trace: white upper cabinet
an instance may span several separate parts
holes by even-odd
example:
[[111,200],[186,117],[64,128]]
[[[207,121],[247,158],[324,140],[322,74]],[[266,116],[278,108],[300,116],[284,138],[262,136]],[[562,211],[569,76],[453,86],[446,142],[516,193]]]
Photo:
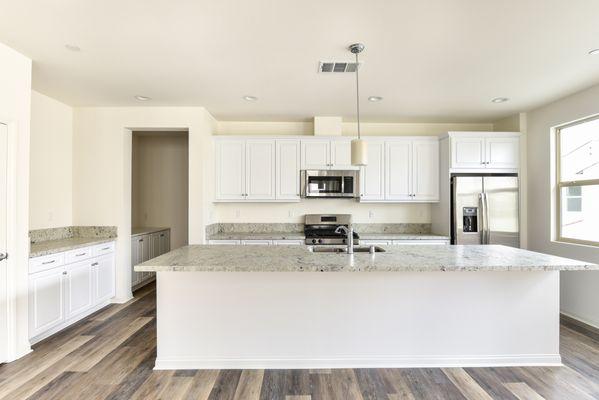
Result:
[[412,194],[412,199],[418,201],[439,201],[439,142],[436,140],[414,140],[412,144]]
[[245,140],[223,140],[217,142],[216,149],[216,199],[221,200],[237,200],[245,198],[245,175],[246,161]]
[[385,193],[385,182],[384,178],[385,172],[385,143],[382,141],[368,141],[368,165],[362,167],[360,182],[361,187],[360,196],[361,200],[379,200],[384,199]]
[[519,167],[519,133],[511,132],[450,132],[449,134],[451,157],[451,168],[458,170],[479,170],[483,169],[506,170],[517,170]]
[[385,175],[386,181],[385,200],[411,200],[412,169],[411,156],[411,150],[412,144],[410,140],[404,140],[400,141],[386,142],[386,171]]
[[485,160],[485,144],[483,138],[471,137],[459,137],[452,140],[452,166],[455,168],[480,168],[484,166]]
[[301,146],[299,140],[276,140],[276,198],[280,200],[300,200],[300,175],[301,153]]
[[331,141],[327,139],[320,140],[310,140],[301,142],[301,169],[311,170],[312,169],[329,169],[331,166]]
[[268,140],[246,140],[246,164],[245,169],[246,173],[245,190],[245,198],[248,200],[270,200],[275,199],[275,141],[266,139]]
[[352,166],[351,161],[351,140],[345,139],[337,139],[331,141],[331,163],[330,167],[333,169],[355,169],[358,167]]

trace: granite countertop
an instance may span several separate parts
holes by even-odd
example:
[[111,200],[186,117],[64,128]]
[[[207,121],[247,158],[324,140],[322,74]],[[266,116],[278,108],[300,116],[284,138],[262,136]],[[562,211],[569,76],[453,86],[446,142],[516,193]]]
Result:
[[171,229],[167,227],[132,227],[131,230],[131,237],[146,234],[148,234]]
[[[245,232],[220,232],[208,235],[208,240],[264,240],[305,239],[305,236],[303,232],[261,232],[257,233]],[[370,240],[374,239],[389,240],[397,239],[410,240],[449,240],[448,236],[437,235],[433,234],[405,233],[366,233],[362,234],[358,232],[360,239]]]
[[193,245],[180,248],[134,267],[136,271],[193,271],[216,272],[391,272],[478,271],[547,271],[570,270],[599,270],[599,266],[569,259],[498,245],[490,245],[452,246],[448,245],[430,246],[407,245],[403,246],[382,246],[387,252],[372,255],[367,253],[357,253],[352,255],[333,253],[313,253],[303,246],[247,246],[225,245],[218,246],[202,245]]
[[114,237],[73,237],[71,238],[67,238],[43,241],[31,244],[29,257],[31,258],[38,257],[75,249],[85,247],[92,245],[110,242],[117,239]]

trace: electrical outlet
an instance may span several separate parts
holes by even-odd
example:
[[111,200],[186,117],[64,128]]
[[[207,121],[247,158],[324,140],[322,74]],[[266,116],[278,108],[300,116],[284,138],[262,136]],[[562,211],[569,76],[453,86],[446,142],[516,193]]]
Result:
[[289,210],[288,213],[288,217],[294,217],[294,212],[293,210]]
[[370,210],[369,213],[369,218],[372,219],[376,216],[375,215],[374,211]]
[[240,210],[236,210],[235,213],[236,218],[239,218],[241,214]]

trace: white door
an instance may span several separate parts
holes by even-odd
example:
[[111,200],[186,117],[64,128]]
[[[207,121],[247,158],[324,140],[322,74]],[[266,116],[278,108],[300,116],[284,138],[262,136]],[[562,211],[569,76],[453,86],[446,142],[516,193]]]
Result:
[[114,255],[105,255],[94,260],[92,264],[94,275],[94,305],[108,300],[115,296],[115,270]]
[[517,169],[519,166],[519,137],[511,137],[507,138],[488,138],[485,140],[486,146],[486,168],[492,168]]
[[72,264],[66,267],[66,302],[67,306],[66,317],[67,319],[79,314],[92,307],[93,303],[92,267],[93,262],[88,260]]
[[451,137],[451,144],[452,168],[462,168],[479,169],[485,167],[485,147],[483,138],[471,137]]
[[413,164],[412,199],[418,201],[439,201],[439,145],[438,141],[420,140],[414,140],[412,146]]
[[164,254],[170,251],[171,247],[170,238],[170,233],[169,229],[164,231],[160,232],[160,250],[159,254]]
[[384,200],[385,194],[385,186],[384,182],[385,166],[384,162],[385,158],[385,147],[384,142],[368,141],[368,164],[362,168],[360,180],[361,191],[360,198],[362,200]]
[[351,141],[344,139],[336,139],[331,141],[331,167],[335,169],[345,170],[350,169],[357,169],[357,167],[351,165]]
[[275,199],[275,140],[247,140],[246,145],[246,169],[245,196],[246,200],[268,200]]
[[330,152],[331,154],[330,145],[330,140],[312,140],[302,141],[301,144],[302,169],[310,170],[317,169],[329,169],[331,165]]
[[276,140],[276,198],[280,200],[300,200],[300,146],[300,141],[296,140]]
[[0,355],[0,363],[7,361],[8,357],[8,311],[7,262],[5,258],[7,253],[7,243],[6,239],[7,235],[7,189],[7,140],[8,138],[7,125],[0,123],[0,260]]
[[245,167],[246,163],[245,158],[245,140],[219,140],[216,144],[216,199],[221,200],[243,200],[245,197]]
[[65,310],[64,285],[66,273],[65,268],[56,268],[50,270],[37,273],[30,275],[29,280],[29,334],[30,338],[34,337],[62,323],[65,318]]
[[411,151],[412,144],[410,140],[404,141],[394,141],[385,143],[386,152],[385,156],[386,160],[385,182],[385,198],[388,200],[411,200],[411,184],[412,174]]

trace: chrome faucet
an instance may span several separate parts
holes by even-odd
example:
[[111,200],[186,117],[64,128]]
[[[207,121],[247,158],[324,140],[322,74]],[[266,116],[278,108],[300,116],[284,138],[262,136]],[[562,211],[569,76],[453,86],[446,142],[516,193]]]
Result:
[[350,226],[349,228],[343,225],[340,225],[335,229],[335,233],[342,233],[346,234],[347,238],[347,248],[346,252],[349,254],[353,254],[354,253],[353,248],[353,227]]

